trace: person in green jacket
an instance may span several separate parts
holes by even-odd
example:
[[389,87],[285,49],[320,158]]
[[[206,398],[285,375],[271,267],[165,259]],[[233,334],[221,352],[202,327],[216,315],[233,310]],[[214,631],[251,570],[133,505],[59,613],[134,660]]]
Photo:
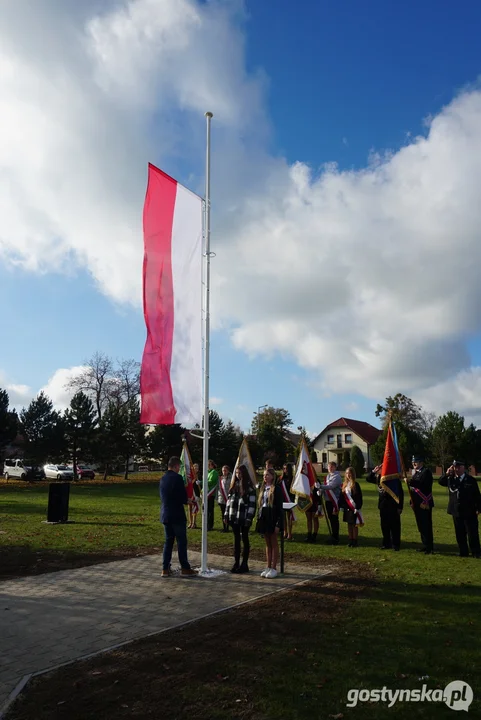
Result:
[[216,468],[216,463],[212,460],[208,460],[208,500],[207,498],[208,505],[208,517],[207,528],[209,531],[213,529],[214,521],[214,506],[219,480],[218,472]]

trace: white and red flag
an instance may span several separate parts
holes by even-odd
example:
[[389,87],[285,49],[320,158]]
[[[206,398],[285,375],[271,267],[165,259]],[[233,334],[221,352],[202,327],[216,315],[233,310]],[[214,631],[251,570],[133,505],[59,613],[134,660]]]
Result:
[[194,512],[199,512],[199,507],[197,501],[193,483],[195,479],[195,474],[190,454],[187,443],[184,441],[180,459],[181,463],[180,473],[183,477],[186,488],[188,500],[192,501]]
[[203,200],[155,166],[149,164],[147,189],[143,215],[144,240],[143,289],[144,315],[147,333],[141,368],[141,423],[162,425],[180,423],[189,428],[202,421],[202,228]]
[[302,441],[295,477],[291,487],[291,493],[295,494],[298,507],[302,512],[306,512],[312,505],[312,490],[317,480],[315,472],[311,462],[309,452],[305,440]]

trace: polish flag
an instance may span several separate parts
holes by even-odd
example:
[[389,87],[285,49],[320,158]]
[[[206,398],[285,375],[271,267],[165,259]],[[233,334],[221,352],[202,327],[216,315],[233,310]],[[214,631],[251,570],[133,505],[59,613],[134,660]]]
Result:
[[149,164],[147,189],[143,215],[144,239],[143,290],[144,315],[147,331],[141,370],[141,423],[159,425],[179,423],[189,428],[202,421],[202,226],[203,204],[202,199],[178,183],[155,166]]

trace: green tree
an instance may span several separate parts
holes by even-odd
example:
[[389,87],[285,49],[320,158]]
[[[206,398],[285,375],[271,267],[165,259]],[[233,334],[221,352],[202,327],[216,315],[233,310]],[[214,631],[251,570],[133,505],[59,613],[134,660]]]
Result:
[[179,424],[174,424],[170,425],[157,425],[146,434],[146,452],[149,459],[157,460],[166,465],[170,457],[175,456],[180,456],[182,448],[182,438],[185,431],[183,427]]
[[233,422],[230,419],[224,426],[220,439],[221,443],[221,449],[217,456],[219,466],[228,465],[232,470],[236,462],[240,446],[242,442],[243,436],[239,428],[235,426]]
[[310,453],[310,459],[312,463],[317,464],[318,462],[317,454],[315,450],[313,448]]
[[100,425],[98,451],[102,456],[102,462],[106,476],[109,468],[122,463],[124,467],[124,479],[128,479],[130,460],[145,455],[146,435],[145,426],[140,424],[140,405],[138,400],[135,398],[120,406],[112,401],[105,409]]
[[350,460],[351,467],[353,467],[357,477],[361,477],[364,472],[364,457],[362,452],[358,446],[354,445],[351,449]]
[[3,467],[3,463],[5,458],[5,449],[15,438],[18,432],[18,418],[16,412],[9,409],[9,398],[8,393],[4,390],[0,388],[0,467]]
[[92,459],[95,446],[95,432],[97,424],[96,412],[93,404],[90,398],[82,391],[78,391],[71,400],[70,407],[64,412],[64,427],[66,447],[68,454],[68,459],[73,463],[74,479],[77,480],[77,466],[79,459],[88,460]]
[[345,449],[343,452],[342,461],[342,465],[344,469],[348,468],[350,466],[351,462],[351,454],[349,449]]
[[256,414],[252,423],[252,432],[256,437],[258,443],[262,449],[264,454],[264,460],[271,459],[276,468],[285,463],[287,454],[289,453],[289,444],[285,437],[285,430],[292,425],[292,420],[288,411],[282,408],[267,407],[261,412]]
[[53,409],[53,402],[41,391],[38,396],[31,402],[27,409],[22,410],[20,416],[20,423],[21,431],[25,438],[27,455],[35,465],[43,465],[48,459],[57,460],[65,457],[66,449],[63,420],[60,414]]
[[391,418],[395,424],[399,447],[405,468],[410,467],[412,454],[422,454],[429,461],[429,452],[434,416],[424,410],[405,395],[398,393],[397,395],[386,398],[384,405],[378,404],[375,414],[380,417],[383,425],[383,430],[377,441],[371,448],[370,454],[372,459],[376,464],[381,462],[384,454],[389,418]]

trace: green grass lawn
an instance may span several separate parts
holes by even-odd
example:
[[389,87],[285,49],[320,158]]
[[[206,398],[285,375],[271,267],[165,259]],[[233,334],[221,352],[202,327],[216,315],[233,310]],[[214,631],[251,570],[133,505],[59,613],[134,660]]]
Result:
[[[266,697],[271,698],[262,717],[282,718],[329,717],[319,713],[320,704],[334,714],[342,712],[345,718],[425,717],[430,718],[451,717],[452,711],[443,704],[398,704],[388,710],[385,705],[360,704],[353,710],[345,707],[347,690],[351,688],[418,688],[425,682],[431,688],[444,687],[452,680],[466,680],[473,689],[475,698],[469,712],[481,714],[481,683],[479,679],[481,623],[481,560],[458,558],[451,518],[446,513],[446,490],[435,486],[434,532],[436,555],[426,556],[415,553],[419,539],[412,512],[408,506],[402,515],[402,550],[398,553],[379,550],[380,534],[376,488],[361,480],[365,503],[363,510],[366,524],[360,531],[360,548],[350,550],[345,544],[335,548],[326,545],[327,533],[323,520],[317,545],[305,544],[305,518],[298,512],[294,542],[286,544],[286,570],[291,558],[322,564],[333,559],[366,563],[378,580],[375,587],[360,595],[334,623],[321,628],[299,628],[299,637],[271,639],[271,659],[264,675]],[[161,548],[163,527],[159,524],[158,484],[124,484],[92,485],[79,483],[71,486],[70,515],[73,524],[52,526],[41,523],[46,517],[48,486],[0,486],[0,551],[25,548],[40,555],[45,551],[69,551],[73,553],[106,553],[120,549]],[[220,533],[220,517],[217,513],[215,530],[208,535],[210,551],[229,552],[233,536]],[[269,676],[281,672],[284,689],[282,699],[268,689]],[[189,547],[200,548],[200,529],[189,531]],[[262,551],[264,541],[254,535],[251,542],[256,555]],[[295,656],[286,655],[286,643],[298,649]],[[341,538],[346,541],[346,526],[341,523]],[[327,684],[320,683],[320,675],[329,678]]]

